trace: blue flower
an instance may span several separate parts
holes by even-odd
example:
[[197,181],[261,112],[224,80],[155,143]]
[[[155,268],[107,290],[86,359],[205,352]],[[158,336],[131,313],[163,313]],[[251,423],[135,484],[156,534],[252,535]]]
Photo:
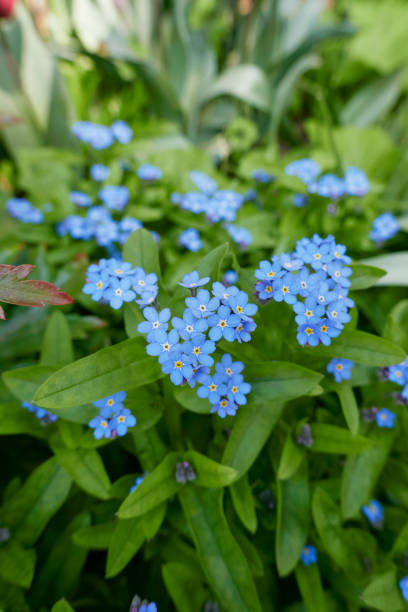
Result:
[[123,408],[123,402],[126,397],[126,391],[121,391],[116,393],[97,401],[93,402],[94,406],[100,409],[100,416],[105,418],[109,418],[112,414],[114,412]]
[[244,291],[239,291],[236,295],[231,297],[229,300],[229,306],[231,307],[232,311],[236,313],[243,321],[247,321],[251,319],[251,317],[255,315],[258,309],[258,306],[254,304],[248,302],[248,296]]
[[395,234],[399,231],[400,227],[398,221],[393,214],[389,213],[383,213],[376,218],[373,222],[373,226],[370,235],[370,239],[376,243],[385,241],[395,236]]
[[212,413],[217,412],[220,417],[224,419],[227,415],[230,416],[235,416],[238,407],[234,402],[224,397],[214,404],[213,405],[210,412]]
[[347,194],[357,196],[364,196],[369,192],[370,188],[370,184],[364,171],[357,167],[351,166],[346,168],[345,177],[344,175],[345,190]]
[[128,189],[124,186],[120,186],[108,185],[99,190],[98,196],[109,209],[117,210],[121,211],[125,207],[129,200],[130,195]]
[[314,297],[319,304],[328,304],[333,301],[339,299],[338,295],[337,295],[332,291],[330,286],[328,282],[324,281],[325,282],[320,282],[317,286],[313,288],[311,292],[311,296]]
[[274,280],[283,276],[284,272],[280,260],[278,260],[272,263],[267,260],[262,260],[259,264],[259,269],[256,270],[254,274],[257,279],[266,281],[270,281]]
[[202,286],[206,284],[210,281],[210,277],[205,277],[201,279],[199,278],[199,274],[196,270],[192,272],[184,275],[181,282],[177,282],[180,286],[191,289],[192,288],[197,288]]
[[199,334],[192,336],[191,341],[183,344],[182,350],[190,356],[191,362],[194,367],[201,365],[209,367],[213,365],[214,359],[210,356],[216,349],[215,343],[206,339],[206,337],[202,334]]
[[197,395],[201,398],[208,398],[211,404],[215,404],[219,402],[222,396],[225,396],[227,392],[227,386],[224,379],[225,378],[222,374],[216,373],[215,375],[209,376],[205,382],[199,387],[197,391]]
[[257,169],[252,172],[252,176],[253,178],[256,182],[264,184],[272,182],[275,180],[275,177],[267,172],[267,171],[261,169]]
[[344,324],[350,321],[351,317],[348,313],[346,304],[344,300],[335,300],[330,302],[326,309],[326,313],[329,319],[335,323],[339,328],[343,328]]
[[361,509],[362,512],[373,526],[378,528],[382,526],[384,519],[384,512],[383,508],[381,504],[378,500],[372,499],[368,505],[363,505]]
[[9,214],[13,217],[24,223],[29,223],[38,224],[43,222],[44,218],[43,213],[39,210],[34,207],[29,201],[23,198],[12,198],[6,201],[6,207]]
[[133,275],[132,280],[134,289],[139,293],[147,291],[153,291],[153,289],[156,289],[156,285],[158,281],[158,276],[154,273],[150,273],[146,274],[142,268],[136,268]]
[[312,346],[317,346],[319,343],[318,324],[305,324],[298,327],[297,334],[297,339],[299,343],[303,346],[307,345]]
[[303,267],[304,263],[302,259],[296,257],[296,253],[294,254],[283,253],[278,257],[273,256],[273,263],[275,264],[279,262],[282,268],[287,271],[295,271],[300,269]]
[[163,174],[162,170],[160,168],[149,163],[144,163],[138,168],[137,172],[137,176],[143,181],[150,182],[158,180],[162,178]]
[[88,195],[82,192],[78,191],[71,191],[69,195],[71,202],[80,207],[87,207],[91,205],[92,201],[91,197]]
[[107,179],[110,173],[110,171],[109,167],[99,163],[95,164],[93,164],[90,169],[90,174],[92,179],[98,182],[101,182]]
[[213,314],[214,311],[218,308],[219,304],[219,300],[215,297],[211,298],[209,291],[201,289],[198,292],[196,297],[190,297],[186,298],[185,302],[187,306],[197,318],[206,318]]
[[330,320],[324,318],[318,323],[316,323],[315,328],[319,341],[323,344],[327,346],[331,344],[331,339],[339,336],[342,330],[338,328],[337,325]]
[[196,229],[190,228],[182,232],[179,237],[178,241],[180,245],[190,251],[195,252],[199,251],[202,247],[202,243],[199,232]]
[[129,143],[132,138],[133,132],[129,125],[125,121],[121,120],[116,120],[111,126],[111,130],[116,140],[121,143],[125,144]]
[[131,288],[131,282],[130,278],[126,277],[121,279],[116,278],[112,278],[110,283],[110,287],[104,292],[104,297],[109,303],[112,308],[118,309],[122,306],[123,302],[130,302],[134,300],[136,296],[135,292]]
[[125,277],[133,274],[132,264],[128,262],[124,262],[120,259],[112,258],[108,260],[106,267],[107,272],[112,276],[115,276],[119,278]]
[[116,412],[110,421],[111,437],[115,437],[117,435],[121,437],[126,435],[128,428],[132,427],[136,425],[136,418],[132,415],[130,409],[122,408]]
[[308,158],[297,160],[292,162],[285,167],[285,173],[290,176],[296,176],[299,178],[307,185],[314,181],[319,174],[321,169],[318,163],[313,160]]
[[199,190],[206,195],[211,196],[217,189],[217,185],[216,181],[206,174],[200,171],[191,171],[190,176],[193,181]]
[[251,233],[247,229],[243,227],[239,227],[230,223],[224,226],[227,231],[230,235],[235,243],[239,245],[242,250],[251,244],[253,240]]
[[187,210],[195,214],[199,214],[203,212],[206,212],[209,204],[209,199],[205,194],[198,192],[188,192],[181,197],[180,205],[182,209]]
[[327,269],[328,274],[330,275],[332,279],[342,287],[346,287],[346,288],[351,286],[351,281],[347,279],[352,273],[352,269],[343,265],[342,263],[337,261],[332,263],[328,264]]
[[191,388],[194,388],[197,382],[203,384],[207,381],[210,374],[210,368],[206,366],[199,366],[193,368],[193,375],[189,378],[187,382]]
[[177,192],[173,192],[170,197],[170,199],[171,203],[176,204],[180,204],[183,196],[179,193]]
[[102,272],[100,273],[88,274],[87,282],[82,289],[83,293],[91,296],[92,300],[97,302],[102,299],[106,290],[109,286],[109,276],[107,272]]
[[74,135],[80,140],[87,143],[96,150],[100,150],[108,148],[113,144],[114,140],[113,133],[109,127],[97,124],[87,121],[78,121],[72,125],[71,130]]
[[312,241],[310,241],[302,250],[302,256],[303,262],[311,265],[314,270],[319,270],[326,264],[332,260],[331,247],[329,243],[323,243],[319,245]]
[[54,422],[58,419],[58,416],[34,404],[32,404],[23,401],[21,404],[22,407],[28,410],[34,414],[43,424],[48,424]]
[[339,198],[344,195],[345,191],[345,184],[343,180],[333,174],[325,174],[320,177],[317,183],[317,192],[320,196],[328,198],[335,200]]
[[231,309],[227,306],[223,305],[218,308],[217,313],[210,316],[208,322],[210,327],[209,336],[211,340],[218,341],[223,337],[226,341],[233,342],[235,335],[235,329],[240,323],[240,318],[238,315],[231,313]]
[[354,361],[346,359],[337,358],[333,358],[328,364],[326,369],[329,373],[333,374],[336,382],[340,382],[343,380],[348,380],[352,377],[351,370],[354,365]]
[[159,356],[159,362],[162,364],[169,359],[170,352],[179,348],[178,345],[179,336],[176,330],[172,330],[168,333],[160,329],[154,332],[154,336],[146,347],[146,351],[150,356]]
[[300,325],[310,324],[314,324],[318,323],[321,318],[324,314],[325,310],[324,306],[320,304],[316,301],[314,297],[309,297],[303,302],[297,302],[293,305],[293,309],[297,314],[295,321]]
[[228,384],[227,395],[228,399],[236,404],[240,405],[244,405],[248,402],[246,396],[251,390],[251,385],[245,382],[241,374],[234,374],[230,379]]
[[296,280],[298,285],[298,291],[300,296],[304,298],[311,296],[312,292],[316,290],[320,284],[321,280],[318,274],[311,274],[308,268],[304,267],[296,276]]
[[383,408],[376,413],[376,422],[379,427],[386,428],[394,428],[395,424],[396,415],[392,412],[385,408]]
[[138,611],[136,612],[157,612],[157,607],[155,602],[151,602],[149,603],[142,603]]
[[140,333],[147,334],[147,340],[150,341],[154,340],[154,332],[159,329],[163,331],[167,331],[168,327],[168,321],[171,315],[170,309],[166,308],[159,312],[155,308],[151,307],[147,307],[143,309],[143,314],[146,320],[138,324],[138,328],[137,328]]
[[115,221],[111,220],[109,221],[105,221],[99,224],[95,229],[95,237],[96,241],[99,246],[109,246],[114,242],[118,240],[119,230],[118,224]]
[[217,363],[215,367],[218,374],[222,375],[224,380],[228,382],[232,376],[241,373],[245,365],[241,362],[233,362],[230,354],[224,354],[222,358],[220,363]]
[[137,230],[143,227],[142,223],[137,219],[129,217],[123,217],[119,224],[119,243],[124,244],[132,233]]
[[226,286],[219,282],[215,282],[212,286],[212,291],[213,295],[219,299],[221,304],[228,305],[231,298],[237,295],[239,291],[237,287],[233,286],[226,287]]
[[408,382],[408,364],[407,359],[400,364],[394,365],[389,367],[388,372],[388,379],[391,381],[403,386]]
[[191,338],[193,334],[202,333],[208,329],[208,324],[207,319],[203,318],[197,319],[194,315],[190,309],[186,309],[183,314],[183,318],[173,317],[172,322],[173,327],[176,329],[182,339],[187,340]]
[[307,203],[307,196],[304,194],[295,194],[292,201],[294,206],[299,208],[304,207]]
[[294,304],[297,300],[296,296],[298,292],[299,286],[295,276],[290,273],[286,273],[283,277],[276,280],[273,285],[273,299],[278,302],[284,301],[288,304]]
[[301,559],[302,563],[306,566],[317,563],[317,553],[316,548],[311,545],[306,545],[303,549],[301,553]]
[[228,287],[229,286],[234,285],[238,280],[238,274],[233,270],[228,270],[224,273],[222,281],[224,285]]
[[134,492],[144,479],[144,476],[140,476],[136,478],[135,481],[134,485],[131,486],[129,490],[129,494],[133,492]]
[[111,438],[111,430],[109,424],[109,420],[100,415],[98,415],[89,421],[89,427],[94,429],[93,434],[96,439],[107,438]]
[[241,321],[239,325],[235,328],[235,339],[239,342],[247,342],[251,340],[251,336],[250,333],[254,331],[257,327],[256,323],[252,320],[248,320],[244,321]]
[[408,602],[408,575],[404,577],[399,581],[399,582],[400,590],[401,588],[403,598]]
[[272,299],[273,295],[273,286],[272,282],[266,281],[260,281],[256,283],[256,291],[257,295],[260,300],[265,301]]
[[179,348],[170,352],[167,359],[162,364],[162,369],[163,373],[170,374],[170,378],[174,385],[178,386],[182,384],[184,380],[188,380],[193,374],[192,358],[184,352],[184,345],[183,348]]
[[244,197],[240,194],[232,190],[217,190],[207,204],[206,214],[209,221],[213,223],[221,220],[230,221],[235,220],[237,212],[244,202]]

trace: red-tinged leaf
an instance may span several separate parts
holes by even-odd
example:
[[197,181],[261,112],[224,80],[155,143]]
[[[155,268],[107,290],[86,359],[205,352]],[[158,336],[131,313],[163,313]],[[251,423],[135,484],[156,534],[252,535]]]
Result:
[[5,314],[3,309],[0,305],[0,319],[2,320],[6,320]]
[[28,264],[17,266],[0,265],[0,301],[24,306],[39,307],[47,305],[59,305],[68,304],[73,302],[73,298],[51,283],[39,280],[24,280],[35,266]]

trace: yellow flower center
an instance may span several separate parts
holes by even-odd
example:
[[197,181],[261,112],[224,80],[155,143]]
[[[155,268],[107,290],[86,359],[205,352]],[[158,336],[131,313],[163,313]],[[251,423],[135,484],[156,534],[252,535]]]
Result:
[[226,372],[228,375],[232,375],[232,371],[229,367],[228,369],[227,367]]
[[314,255],[314,259],[316,260],[320,260],[321,258],[321,254],[319,253],[315,253]]
[[326,325],[322,325],[321,328],[320,328],[323,333],[326,333],[328,328],[327,327]]
[[402,372],[398,370],[398,371],[395,372],[395,375],[400,378],[402,376]]
[[237,329],[239,332],[242,331],[243,327],[243,326],[244,325],[240,324]]
[[227,325],[227,321],[225,320],[220,320],[218,324],[221,328],[225,328]]
[[282,292],[285,294],[289,293],[289,287],[287,286],[283,286],[282,288]]
[[124,423],[125,421],[125,417],[121,415],[121,417],[120,415],[117,419],[118,423]]
[[242,313],[243,312],[243,308],[241,306],[237,306],[236,310],[237,310],[238,313]]
[[313,315],[313,311],[309,310],[306,310],[305,314],[307,317],[311,317]]
[[213,383],[212,383],[209,388],[210,388],[210,391],[216,391],[217,389],[217,385],[216,385]]
[[145,286],[146,283],[145,282],[143,279],[140,279],[138,282],[139,285],[141,286]]
[[108,423],[104,420],[100,422],[100,425],[104,428],[108,427]]
[[268,277],[273,278],[275,276],[275,272],[271,270],[271,272],[270,270],[267,274]]
[[118,267],[115,271],[116,272],[114,273],[118,275],[123,274],[123,270],[119,268]]
[[341,371],[343,370],[343,365],[341,364],[337,364],[336,366],[336,370]]
[[220,403],[221,407],[225,408],[228,404],[229,403],[225,400],[222,400]]
[[103,287],[103,283],[102,281],[98,281],[96,285],[97,289],[101,289]]
[[312,336],[314,332],[312,328],[308,327],[307,329],[306,327],[305,333],[310,336],[311,334]]
[[107,399],[107,405],[109,406],[113,406],[115,402],[114,401],[113,399],[109,399],[108,401]]
[[234,394],[237,393],[238,389],[238,388],[237,386],[233,386],[231,390]]
[[182,361],[177,361],[175,362],[175,366],[177,369],[181,369],[183,366],[184,365]]
[[194,347],[193,351],[195,355],[199,355],[201,352],[200,348],[198,347]]
[[265,290],[267,293],[271,293],[272,291],[272,287],[268,285],[269,286],[266,286]]

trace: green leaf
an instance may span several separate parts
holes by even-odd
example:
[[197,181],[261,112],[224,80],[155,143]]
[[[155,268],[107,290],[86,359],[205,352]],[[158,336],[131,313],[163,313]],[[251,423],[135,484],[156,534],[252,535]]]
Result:
[[304,463],[296,474],[289,479],[282,481],[277,480],[277,517],[276,540],[276,560],[278,572],[280,576],[285,576],[292,572],[299,560],[301,552],[306,542],[309,520],[309,512],[310,496],[306,468]]
[[315,525],[319,535],[326,550],[336,563],[343,569],[353,569],[353,563],[354,559],[351,558],[351,552],[348,548],[342,531],[339,513],[338,506],[322,488],[318,487],[315,490],[312,501],[312,512]]
[[220,464],[209,458],[195,451],[189,451],[183,454],[183,460],[190,463],[196,475],[194,482],[195,486],[211,487],[215,488],[229,486],[236,478],[238,472],[234,469],[225,465]]
[[100,499],[109,499],[109,491],[111,484],[103,463],[101,458],[97,451],[79,448],[73,450],[54,448],[58,462],[64,467],[78,486],[91,495]]
[[380,279],[386,275],[386,271],[375,267],[361,264],[353,264],[349,266],[352,270],[351,283],[352,281],[351,290],[363,290],[371,287],[377,284]]
[[123,260],[143,269],[147,273],[155,273],[160,279],[160,269],[158,247],[151,232],[141,227],[139,230],[132,232],[123,248]]
[[181,489],[179,495],[184,513],[191,531],[203,571],[222,608],[229,610],[239,610],[243,612],[262,612],[253,580],[245,557],[231,533],[223,511],[222,502],[222,491],[196,488],[193,484]]
[[183,460],[182,456],[178,453],[171,452],[164,458],[160,464],[147,474],[139,486],[124,501],[121,505],[118,511],[118,517],[126,519],[141,516],[173,496],[183,485],[177,482],[175,476],[177,463]]
[[255,507],[255,502],[249,482],[247,474],[246,474],[231,485],[230,490],[232,501],[236,512],[242,523],[251,533],[255,533],[257,526],[257,519]]
[[341,454],[352,454],[361,453],[371,446],[370,440],[366,437],[354,435],[349,431],[343,428],[332,425],[321,423],[315,423],[310,425],[313,444],[309,449],[310,451],[319,452]]
[[322,378],[321,374],[292,363],[280,362],[272,362],[250,363],[245,367],[245,379],[251,383],[252,387],[251,393],[254,403],[259,404],[264,402],[285,401],[303,395],[315,387]]
[[43,382],[49,378],[55,371],[55,368],[48,365],[35,365],[4,372],[2,376],[5,383],[10,390],[19,400],[31,403],[36,392]]
[[206,91],[202,98],[203,103],[222,95],[232,96],[244,101],[248,104],[262,110],[268,110],[269,106],[269,84],[265,73],[258,66],[250,64],[241,64],[227,69],[219,75],[216,81],[207,86]]
[[21,407],[20,403],[14,402],[7,402],[9,403],[0,404],[0,435],[8,435],[25,433],[38,438],[47,438],[47,432],[40,422],[35,416],[27,410]]
[[266,402],[261,405],[256,404],[250,399],[247,405],[240,407],[237,414],[234,418],[235,420],[231,434],[226,445],[223,457],[223,463],[232,467],[238,472],[238,475],[243,475],[251,466],[261,451],[273,428],[281,416],[284,404],[276,402]]
[[74,358],[70,327],[63,313],[59,311],[54,311],[50,318],[44,335],[41,354],[40,364],[48,366],[62,366],[71,363]]
[[359,516],[361,507],[365,503],[371,498],[377,480],[384,466],[391,448],[394,436],[394,432],[390,431],[385,431],[375,428],[366,437],[371,440],[371,445],[368,449],[357,455],[353,455],[347,458],[343,469],[341,493],[341,504],[342,514],[344,519],[350,519]]
[[350,385],[345,381],[336,384],[334,388],[339,398],[345,420],[352,434],[355,435],[358,433],[359,425],[359,412],[354,393]]
[[33,579],[36,559],[36,553],[34,549],[24,549],[18,541],[11,540],[0,547],[0,577],[7,581],[25,588],[29,588]]
[[68,495],[72,481],[65,469],[58,464],[55,458],[51,458],[40,465],[31,473],[22,487],[7,502],[1,512],[1,522],[12,528],[16,538],[24,544],[33,545],[45,528],[48,522],[64,503]]
[[210,414],[211,406],[207,398],[203,399],[198,397],[196,390],[186,386],[175,389],[174,395],[177,401],[186,409],[199,414]]
[[45,281],[35,280],[24,280],[35,266],[27,264],[21,265],[16,267],[2,264],[0,264],[0,302],[25,306],[38,307],[45,306],[46,304],[57,305],[69,304],[73,302],[73,298],[54,285]]
[[91,355],[81,359],[60,369],[41,385],[34,398],[38,405],[49,408],[56,405],[60,408],[65,408],[77,406],[79,401],[83,404],[94,401],[125,389],[138,387],[157,380],[161,375],[161,370],[156,358],[146,357],[145,348],[145,340],[141,338],[132,338],[107,348],[102,349]]
[[408,352],[408,300],[402,300],[395,305],[387,315],[386,324],[384,330],[384,337],[398,344],[404,348],[404,350]]
[[124,322],[126,333],[129,338],[138,337],[141,335],[138,331],[138,325],[145,320],[140,307],[134,302],[123,303]]
[[311,564],[305,567],[302,563],[298,563],[295,572],[296,580],[304,602],[309,612],[327,612],[326,603],[323,589],[319,569],[317,564]]
[[401,362],[405,357],[404,351],[398,346],[383,338],[364,332],[345,328],[341,333],[339,337],[333,340],[331,346],[304,347],[301,351],[304,355],[307,353],[316,357],[329,359],[334,357],[343,358],[347,354],[347,358],[359,363],[374,367],[380,367],[392,365]]
[[387,274],[378,280],[377,286],[408,286],[408,278],[406,272],[408,268],[408,251],[403,252],[395,252],[377,256],[362,260],[362,263],[377,267],[383,269]]
[[196,568],[186,564],[177,562],[172,562],[162,565],[162,571],[163,579],[167,590],[177,609],[186,612],[195,612],[202,609],[208,597],[208,593],[203,586],[203,577],[197,572]]
[[368,585],[364,590],[361,596],[362,600],[366,605],[382,612],[398,612],[404,610],[406,606],[397,585],[397,581],[396,568],[394,567],[390,570],[383,574],[374,576]]
[[54,604],[54,605],[51,610],[51,612],[75,612],[75,611],[65,599],[61,599],[61,600]]
[[408,523],[406,523],[400,531],[397,537],[394,542],[392,549],[390,553],[391,558],[402,555],[404,554],[408,547]]
[[144,514],[141,518],[141,526],[146,540],[151,540],[156,534],[159,530],[162,524],[166,514],[167,504],[164,502],[150,511]]
[[287,436],[283,449],[277,474],[277,478],[280,480],[285,480],[292,477],[297,471],[301,463],[304,456],[304,453],[301,447],[293,441],[292,435],[290,432]]
[[111,537],[117,522],[112,520],[108,522],[81,528],[74,532],[72,538],[74,543],[81,548],[97,550],[101,550],[108,549]]
[[140,518],[133,518],[129,520],[118,520],[112,535],[109,545],[106,568],[106,577],[109,578],[116,576],[127,565],[143,544],[145,538]]

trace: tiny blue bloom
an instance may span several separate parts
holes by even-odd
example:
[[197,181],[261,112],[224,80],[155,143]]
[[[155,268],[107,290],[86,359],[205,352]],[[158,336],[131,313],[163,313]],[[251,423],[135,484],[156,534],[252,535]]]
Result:
[[373,526],[378,528],[382,526],[384,519],[384,510],[382,504],[377,500],[374,499],[370,501],[368,505],[363,505],[361,509],[362,512]]
[[183,314],[183,318],[173,317],[172,322],[173,327],[176,329],[182,339],[187,340],[192,337],[193,334],[202,333],[206,331],[208,327],[208,323],[207,319],[203,318],[197,319],[192,312],[192,311],[187,308]]
[[168,326],[168,322],[171,315],[170,309],[166,308],[159,312],[155,308],[151,307],[147,307],[143,309],[143,314],[146,320],[140,323],[137,328],[140,333],[147,334],[147,340],[151,342],[154,338],[154,332],[159,329],[167,332]]
[[321,169],[318,163],[313,160],[308,158],[303,158],[305,159],[296,160],[288,164],[285,168],[285,173],[290,176],[296,176],[302,180],[307,185],[313,182],[320,173]]
[[133,136],[133,132],[129,125],[125,121],[121,120],[116,120],[111,126],[111,130],[113,135],[117,141],[123,144],[129,143]]
[[97,401],[93,402],[93,405],[100,409],[100,415],[105,418],[109,418],[112,414],[114,412],[123,408],[123,402],[126,397],[126,391],[121,391],[116,393]]
[[32,205],[29,201],[23,198],[12,198],[6,201],[6,207],[9,214],[13,217],[24,223],[29,223],[38,224],[43,222],[44,218],[43,213]]
[[255,181],[262,184],[266,184],[274,181],[275,177],[266,171],[261,169],[257,169],[252,172],[252,176]]
[[346,193],[350,195],[359,196],[364,196],[369,192],[370,188],[370,184],[364,171],[359,168],[354,166],[351,166],[346,168],[344,179]]
[[115,437],[117,435],[121,437],[126,435],[128,428],[136,425],[136,418],[132,415],[130,410],[126,408],[122,408],[116,412],[110,421],[111,437]]
[[217,185],[216,181],[206,174],[200,171],[191,171],[190,176],[193,181],[198,189],[206,195],[211,196],[217,189]]
[[379,427],[386,428],[394,428],[395,424],[396,415],[392,412],[385,408],[383,408],[377,412],[376,417],[376,422]]
[[320,177],[317,183],[317,192],[320,196],[328,198],[335,200],[339,198],[344,195],[345,191],[345,184],[343,180],[333,174],[325,174]]
[[134,300],[136,296],[135,292],[131,288],[131,281],[129,277],[126,277],[121,279],[117,278],[112,278],[110,282],[110,287],[104,293],[104,297],[109,303],[112,308],[118,309],[122,306],[123,302],[130,302]]
[[179,337],[178,333],[174,329],[167,333],[163,330],[159,329],[156,330],[152,339],[146,346],[146,351],[150,356],[159,356],[159,362],[162,364],[169,359],[170,352],[175,350],[178,343]]
[[98,164],[93,164],[90,169],[90,173],[91,177],[94,181],[101,182],[105,180],[109,177],[110,171],[109,167],[106,166],[102,164],[96,163]]
[[352,377],[351,370],[355,364],[352,360],[337,358],[333,358],[328,364],[326,369],[329,373],[333,374],[336,382],[340,382],[343,380],[348,380]]
[[217,313],[210,316],[208,322],[210,327],[209,336],[212,340],[217,341],[223,338],[231,343],[234,339],[235,333],[235,329],[240,323],[240,318],[238,315],[231,313],[230,307],[223,305],[218,308]]
[[144,479],[144,476],[140,476],[135,479],[135,484],[130,487],[129,492],[130,493],[134,492]]
[[152,182],[158,180],[162,178],[163,174],[162,170],[160,168],[149,163],[144,163],[138,168],[137,173],[138,178],[144,181],[148,182]]
[[106,185],[99,191],[98,196],[109,209],[117,210],[121,211],[125,207],[129,200],[130,195],[127,187],[123,186]]
[[248,296],[244,291],[239,291],[236,295],[231,297],[228,302],[233,312],[237,314],[244,321],[250,320],[250,318],[256,314],[259,306],[248,302]]
[[91,205],[92,201],[91,197],[88,195],[80,191],[71,191],[69,195],[71,202],[80,207],[87,207]]
[[182,349],[186,353],[190,356],[191,362],[194,367],[201,365],[209,367],[213,365],[214,359],[210,356],[216,349],[215,343],[206,339],[206,337],[202,334],[197,334],[191,337],[191,341],[184,343]]
[[108,419],[99,415],[90,420],[89,425],[90,428],[94,429],[93,434],[96,439],[107,438],[111,438],[111,431]]
[[202,246],[202,241],[201,241],[199,232],[193,228],[189,228],[181,233],[178,240],[179,244],[188,250],[194,252],[196,252],[200,250]]
[[228,287],[229,286],[234,285],[238,280],[238,274],[233,270],[228,270],[224,273],[222,281],[224,285]]
[[174,385],[181,385],[184,380],[188,380],[193,374],[192,358],[184,352],[184,346],[171,351],[168,356],[168,357],[162,364],[162,369],[163,373],[170,374],[170,378]]
[[197,271],[192,272],[184,275],[181,282],[177,282],[180,286],[191,289],[192,288],[197,288],[202,286],[206,284],[210,281],[210,277],[203,277],[201,280]]
[[245,382],[241,374],[233,374],[228,383],[227,393],[227,397],[236,404],[240,405],[244,405],[248,402],[246,396],[251,390],[251,385]]
[[220,417],[224,419],[227,415],[230,416],[234,416],[236,413],[238,407],[234,402],[224,397],[214,404],[213,405],[210,412],[212,413],[217,412]]
[[306,545],[303,549],[301,553],[301,559],[302,563],[306,566],[317,563],[317,553],[316,548],[311,545]]
[[372,230],[370,234],[370,239],[374,242],[378,243],[383,242],[395,236],[398,232],[400,228],[398,221],[392,213],[383,213],[376,218],[373,222]]
[[209,291],[202,289],[201,288],[198,292],[196,297],[190,297],[186,298],[185,302],[187,306],[191,311],[195,317],[200,318],[206,318],[213,314],[214,311],[218,308],[219,304],[219,300],[215,297],[211,298]]

